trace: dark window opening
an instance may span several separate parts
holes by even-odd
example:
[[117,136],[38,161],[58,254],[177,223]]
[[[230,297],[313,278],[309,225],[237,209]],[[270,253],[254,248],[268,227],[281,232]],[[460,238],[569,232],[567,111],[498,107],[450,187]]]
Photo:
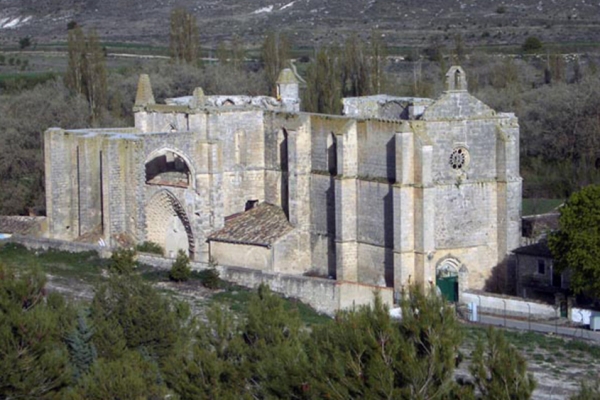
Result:
[[545,274],[545,261],[541,259],[539,259],[538,262],[538,274]]
[[145,167],[146,177],[146,183],[152,185],[183,187],[188,187],[190,184],[190,170],[183,158],[173,152],[167,151],[166,153],[158,156],[147,162]]
[[247,200],[245,206],[245,211],[251,210],[252,209],[258,205],[259,201],[260,200]]
[[328,171],[330,175],[337,176],[337,140],[334,134],[332,133],[328,136],[327,145],[327,159]]

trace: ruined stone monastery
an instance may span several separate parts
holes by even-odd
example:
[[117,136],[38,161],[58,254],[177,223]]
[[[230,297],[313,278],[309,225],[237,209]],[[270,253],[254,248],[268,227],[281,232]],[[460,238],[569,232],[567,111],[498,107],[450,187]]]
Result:
[[468,93],[465,74],[461,67],[452,67],[447,75],[446,90],[438,100],[381,96],[344,99],[344,116],[300,113],[299,83],[291,69],[283,70],[278,81],[278,97],[206,96],[198,87],[191,96],[171,99],[156,105],[148,76],[141,75],[134,108],[136,126],[127,128],[73,130],[53,128],[45,132],[46,197],[49,237],[68,240],[100,239],[109,245],[124,237],[135,243],[150,241],[160,244],[171,258],[182,248],[193,260],[282,274],[320,276],[332,280],[398,289],[414,283],[432,283],[449,276],[456,277],[460,288],[479,289],[520,242],[521,179],[519,175],[519,125],[514,114],[496,112]]

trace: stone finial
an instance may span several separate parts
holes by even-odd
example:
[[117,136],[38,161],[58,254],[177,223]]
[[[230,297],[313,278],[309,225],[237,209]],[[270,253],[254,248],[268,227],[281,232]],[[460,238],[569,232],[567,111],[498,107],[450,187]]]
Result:
[[276,82],[278,84],[299,84],[299,82],[292,70],[289,68],[284,68],[280,73]]
[[155,102],[149,76],[146,74],[141,74],[139,78],[136,96],[135,101],[135,106],[144,106],[148,105],[155,104]]
[[449,70],[446,75],[446,91],[467,91],[467,82],[466,75],[463,69],[459,66],[452,66]]
[[198,87],[194,89],[190,105],[191,108],[196,108],[201,107],[205,105],[205,95],[203,89],[200,87]]

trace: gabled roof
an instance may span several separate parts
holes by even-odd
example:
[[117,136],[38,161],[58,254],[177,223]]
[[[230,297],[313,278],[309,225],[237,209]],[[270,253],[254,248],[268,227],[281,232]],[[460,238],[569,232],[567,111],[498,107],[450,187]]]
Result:
[[423,120],[428,120],[432,121],[441,120],[459,120],[471,118],[488,118],[496,116],[496,112],[484,103],[470,94],[466,91],[447,91],[442,96],[426,109],[422,117]]
[[247,211],[227,217],[223,228],[209,235],[207,241],[211,241],[262,246],[269,247],[283,236],[293,230],[293,226],[289,222],[282,209],[279,207],[269,203],[262,203]]
[[531,256],[549,258],[553,258],[549,248],[546,241],[542,241],[526,246],[521,247],[512,251],[516,254],[526,255]]

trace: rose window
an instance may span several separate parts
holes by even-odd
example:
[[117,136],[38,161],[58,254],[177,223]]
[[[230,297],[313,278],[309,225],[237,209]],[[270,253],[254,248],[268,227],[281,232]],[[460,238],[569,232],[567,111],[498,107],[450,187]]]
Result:
[[452,168],[456,170],[464,168],[468,164],[469,158],[468,151],[463,148],[454,149],[450,156],[449,163]]

